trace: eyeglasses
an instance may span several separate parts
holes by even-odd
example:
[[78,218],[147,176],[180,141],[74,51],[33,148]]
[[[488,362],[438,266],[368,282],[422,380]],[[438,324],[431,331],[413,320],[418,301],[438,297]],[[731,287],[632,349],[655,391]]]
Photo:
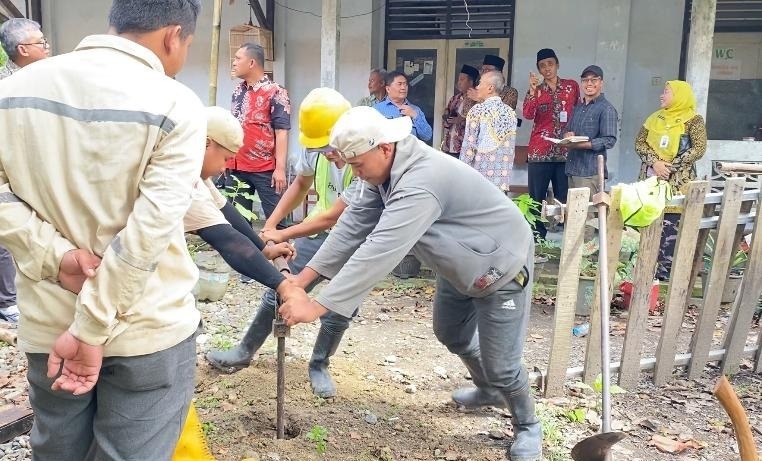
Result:
[[593,84],[597,83],[603,79],[600,77],[590,77],[588,78],[582,78],[581,81],[584,84],[593,83]]
[[49,49],[50,45],[47,39],[46,38],[42,38],[39,42],[27,43],[21,43],[18,45],[23,45],[28,46],[35,45],[42,46],[43,49]]

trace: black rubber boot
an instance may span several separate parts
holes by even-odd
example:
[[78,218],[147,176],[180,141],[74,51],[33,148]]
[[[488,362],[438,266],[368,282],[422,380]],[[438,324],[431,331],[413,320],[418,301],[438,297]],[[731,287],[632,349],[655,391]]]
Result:
[[507,407],[507,403],[501,393],[495,388],[486,385],[486,381],[479,357],[471,357],[459,356],[462,361],[470,373],[473,382],[476,387],[463,388],[455,390],[451,396],[452,400],[457,404],[466,408],[473,409],[487,406],[491,406],[503,408]]
[[272,331],[272,325],[275,315],[275,311],[263,302],[256,314],[241,342],[233,348],[229,350],[215,350],[209,351],[206,355],[206,359],[211,365],[220,370],[227,373],[233,373],[249,366],[254,354],[262,345]]
[[308,372],[311,385],[314,394],[319,397],[324,398],[331,398],[336,396],[336,387],[328,371],[329,361],[330,357],[334,355],[343,337],[345,329],[336,329],[322,323],[313,350],[313,354],[309,363]]
[[542,459],[542,428],[540,422],[535,413],[535,401],[527,385],[523,390],[511,393],[510,395],[506,396],[512,417],[512,421],[514,433],[514,440],[509,450],[509,459],[512,461],[538,461]]

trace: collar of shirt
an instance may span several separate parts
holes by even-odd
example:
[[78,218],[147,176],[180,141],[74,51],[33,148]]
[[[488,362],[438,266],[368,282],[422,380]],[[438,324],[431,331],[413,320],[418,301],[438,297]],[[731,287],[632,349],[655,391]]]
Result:
[[[390,104],[396,106],[398,106],[388,97],[390,96],[387,96],[380,102]],[[409,101],[406,99],[401,103],[404,105],[411,105]]]
[[85,37],[76,47],[75,51],[97,48],[111,48],[125,53],[132,56],[137,59],[142,61],[148,66],[164,74],[164,68],[159,58],[149,49],[133,41],[114,35],[100,34],[102,35],[93,35]]
[[502,98],[498,95],[494,95],[496,96],[491,96],[487,98],[486,98],[484,102],[486,102],[492,100],[497,100],[501,102],[502,102]]
[[248,85],[247,81],[245,80],[241,81],[241,86],[248,89],[254,89],[259,87],[260,86],[271,83],[270,79],[269,78],[265,73],[262,78],[252,84],[253,85]]
[[605,100],[604,94],[602,93],[597,96],[597,97],[588,102],[587,103],[584,96],[582,96],[581,100],[583,105],[591,105],[597,102]]

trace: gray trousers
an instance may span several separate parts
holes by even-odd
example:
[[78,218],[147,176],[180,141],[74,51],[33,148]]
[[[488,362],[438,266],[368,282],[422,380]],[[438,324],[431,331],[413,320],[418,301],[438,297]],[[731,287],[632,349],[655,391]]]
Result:
[[13,259],[9,251],[0,245],[0,308],[6,308],[17,304],[16,296],[15,277],[16,273]]
[[195,334],[176,345],[163,351],[141,356],[104,358],[99,378],[94,390],[82,396],[51,390],[52,379],[46,377],[48,354],[27,354],[29,364],[28,375],[30,400],[34,413],[34,423],[30,438],[34,461],[86,460],[91,461],[169,461],[175,449],[194,391],[196,351]]
[[[323,233],[315,238],[299,238],[295,240],[295,246],[297,250],[297,255],[295,259],[289,262],[289,266],[293,274],[298,274],[303,270],[322,245],[328,235]],[[329,311],[320,318],[322,325],[325,325],[333,331],[343,331],[347,329],[351,319],[329,310]],[[274,313],[276,308],[276,292],[272,289],[268,289],[261,301],[259,308],[261,310],[266,310]],[[309,292],[322,280],[319,278],[308,286],[305,291]],[[271,322],[262,325],[263,328],[272,329]],[[357,311],[356,309],[353,315],[356,315]]]
[[533,251],[529,251],[530,257],[526,264],[529,282],[524,289],[517,282],[512,281],[496,292],[483,298],[476,298],[461,294],[445,279],[438,276],[433,311],[433,325],[435,336],[450,352],[465,358],[480,358],[487,385],[498,389],[506,396],[523,391],[528,385],[528,375],[522,361],[523,348],[528,325],[531,302],[533,262]]

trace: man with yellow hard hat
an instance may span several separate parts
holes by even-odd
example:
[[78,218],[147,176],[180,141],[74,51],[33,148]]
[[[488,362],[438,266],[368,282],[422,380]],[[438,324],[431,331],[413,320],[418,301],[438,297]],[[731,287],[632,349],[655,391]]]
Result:
[[[281,198],[277,206],[264,225],[261,235],[264,241],[284,242],[296,238],[297,257],[289,263],[293,274],[299,273],[317,251],[328,236],[328,231],[336,222],[351,200],[350,184],[354,183],[351,170],[329,144],[330,131],[340,116],[351,108],[351,104],[337,91],[327,88],[317,88],[310,92],[303,101],[299,110],[300,142],[305,148],[296,163],[297,176]],[[248,366],[254,354],[261,346],[271,332],[276,306],[275,293],[270,289],[262,298],[259,309],[241,342],[232,349],[225,351],[210,351],[206,357],[210,364],[224,371],[232,372]],[[328,371],[329,359],[336,352],[345,331],[349,327],[350,318],[330,312],[321,318],[321,325],[309,365],[309,377],[313,391],[318,397],[327,398],[336,396],[335,385]],[[312,186],[318,194],[318,201],[303,223],[277,231],[276,225],[303,202]],[[305,289],[310,291],[317,282]]]

